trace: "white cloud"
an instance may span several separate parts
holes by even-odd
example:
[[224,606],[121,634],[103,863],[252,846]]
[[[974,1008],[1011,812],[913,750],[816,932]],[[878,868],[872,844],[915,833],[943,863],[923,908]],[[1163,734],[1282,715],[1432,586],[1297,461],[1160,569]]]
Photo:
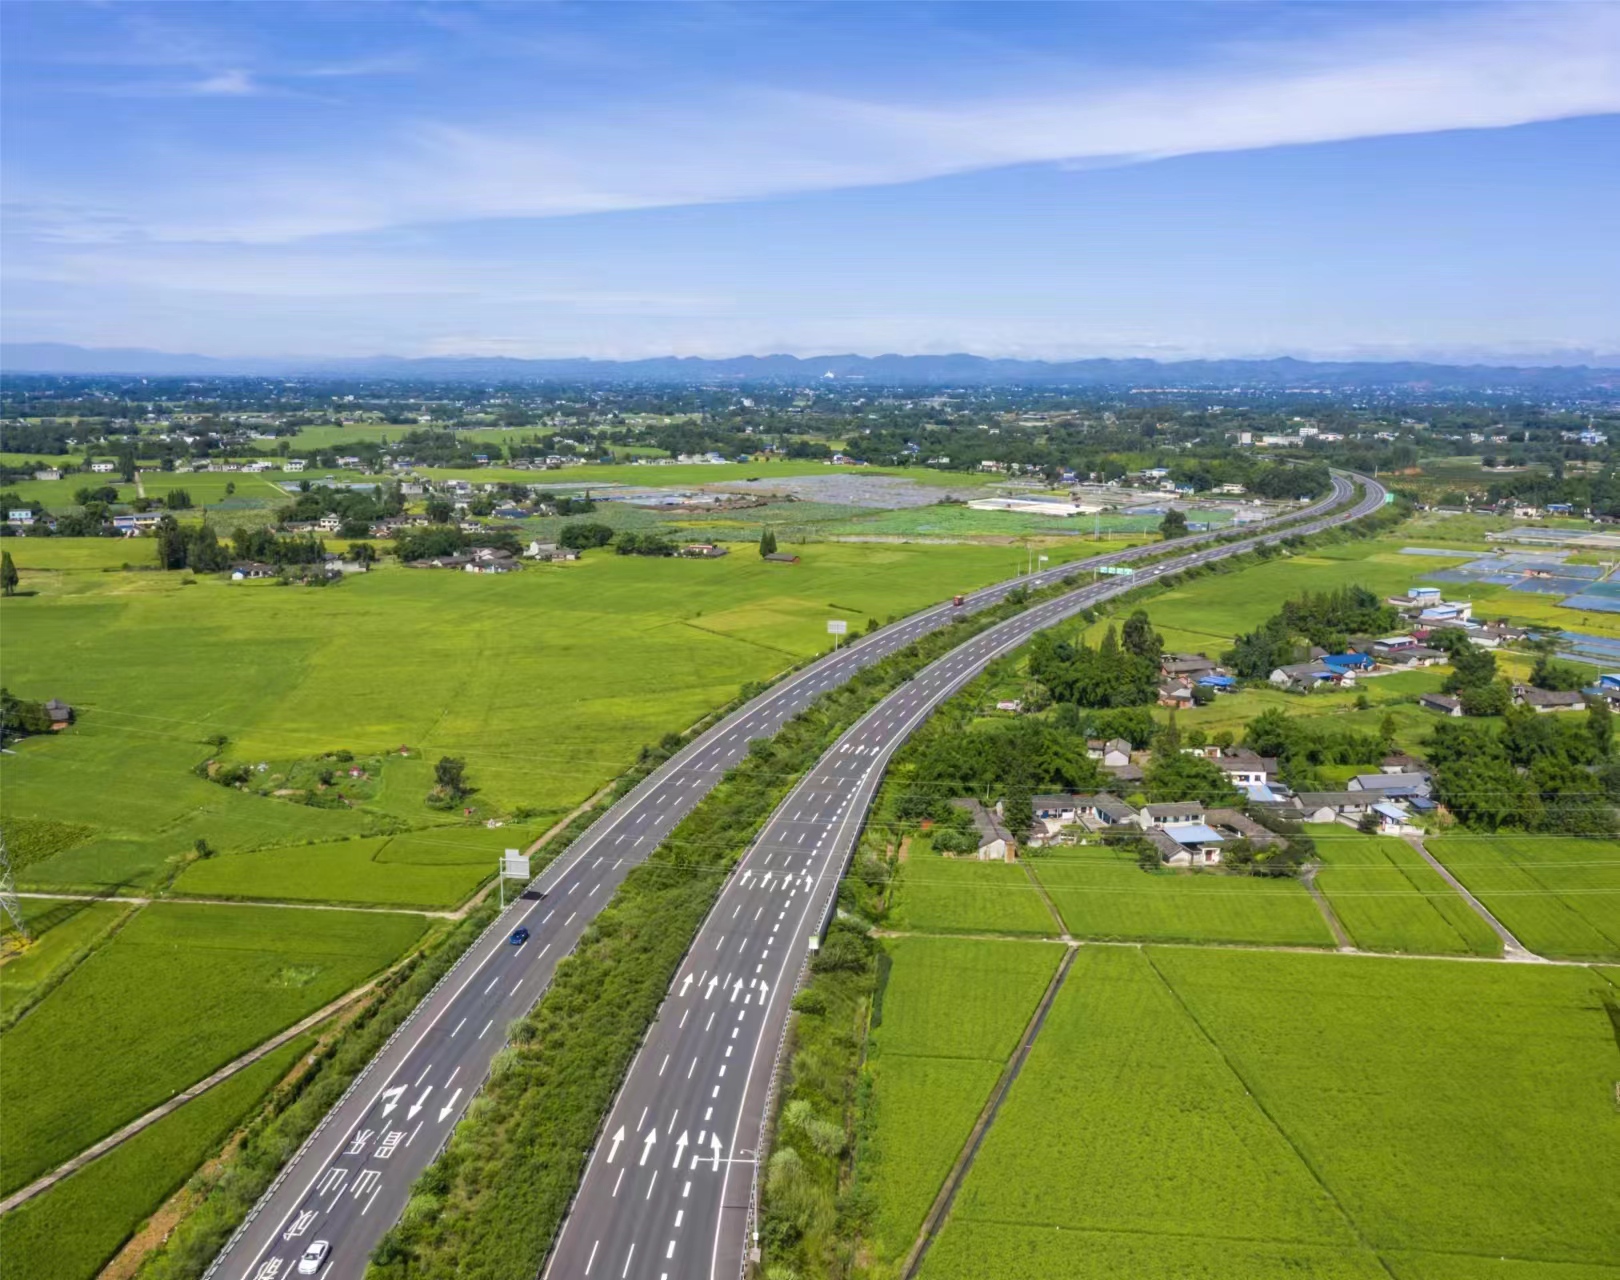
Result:
[[[349,136],[277,156],[198,154],[177,157],[187,171],[142,187],[140,204],[122,212],[145,239],[269,243],[419,224],[502,218],[539,218],[769,197],[836,188],[904,183],[988,168],[1031,163],[1092,164],[1442,130],[1492,128],[1620,110],[1620,6],[1592,4],[1450,10],[1438,21],[1410,21],[1402,11],[1382,11],[1380,27],[1323,45],[1280,44],[1223,51],[1221,64],[1117,83],[973,96],[969,86],[945,101],[865,100],[755,87],[733,87],[700,103],[573,107],[518,121],[417,120],[380,137]],[[196,84],[196,93],[251,94],[257,82],[244,72],[226,70]],[[89,225],[59,229],[58,238],[123,237],[98,190],[100,209]]]
[[202,96],[247,96],[259,92],[259,87],[248,73],[240,69],[229,69],[208,76],[190,85],[187,91]]

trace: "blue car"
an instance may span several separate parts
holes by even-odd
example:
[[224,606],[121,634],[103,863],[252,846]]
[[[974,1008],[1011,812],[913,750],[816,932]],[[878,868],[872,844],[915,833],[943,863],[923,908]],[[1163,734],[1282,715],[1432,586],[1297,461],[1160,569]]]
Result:
[[519,927],[510,935],[509,940],[510,944],[516,946],[523,944],[530,938],[530,931],[525,927]]

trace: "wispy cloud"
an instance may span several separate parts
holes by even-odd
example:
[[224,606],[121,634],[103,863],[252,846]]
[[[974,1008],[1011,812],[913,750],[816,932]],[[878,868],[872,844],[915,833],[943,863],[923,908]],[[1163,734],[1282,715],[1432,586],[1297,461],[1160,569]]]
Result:
[[183,91],[200,96],[249,96],[261,92],[261,87],[247,71],[236,68],[216,72],[186,86]]
[[[268,242],[433,222],[564,216],[651,207],[741,200],[836,188],[912,182],[998,166],[1142,161],[1171,156],[1445,130],[1491,128],[1620,110],[1620,8],[1600,4],[1461,10],[1429,22],[1399,21],[1330,45],[1281,43],[1229,52],[1222,63],[1129,84],[973,96],[965,90],[944,101],[862,99],[737,84],[702,102],[556,108],[532,118],[502,120],[417,119],[378,137],[356,137],[281,155],[188,155],[186,167],[210,175],[206,184],[175,183],[172,199],[144,190],[140,207],[126,212],[151,239]],[[246,71],[230,68],[191,83],[190,92],[207,96],[252,95],[262,83]],[[366,64],[333,64],[326,75],[363,74]]]

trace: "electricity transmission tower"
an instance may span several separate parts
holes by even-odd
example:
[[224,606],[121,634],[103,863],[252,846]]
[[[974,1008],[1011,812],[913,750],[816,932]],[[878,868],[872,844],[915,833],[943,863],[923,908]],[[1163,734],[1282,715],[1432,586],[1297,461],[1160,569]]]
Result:
[[25,941],[29,936],[15,889],[11,867],[5,844],[4,832],[0,829],[0,912],[8,918]]

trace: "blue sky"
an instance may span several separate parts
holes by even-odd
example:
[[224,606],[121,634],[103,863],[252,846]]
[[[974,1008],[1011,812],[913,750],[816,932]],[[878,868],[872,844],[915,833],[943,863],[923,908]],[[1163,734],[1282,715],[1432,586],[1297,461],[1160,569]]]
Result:
[[519,356],[956,351],[1036,357],[1242,355],[1577,359],[1620,352],[1620,5],[1100,5],[33,4],[0,5],[0,329],[7,340],[141,346],[217,355],[502,354]]

